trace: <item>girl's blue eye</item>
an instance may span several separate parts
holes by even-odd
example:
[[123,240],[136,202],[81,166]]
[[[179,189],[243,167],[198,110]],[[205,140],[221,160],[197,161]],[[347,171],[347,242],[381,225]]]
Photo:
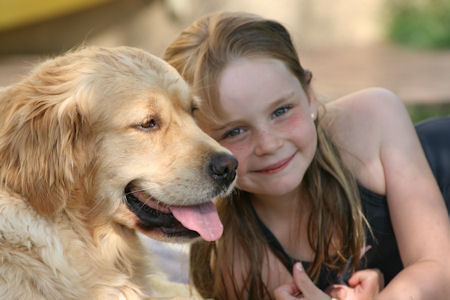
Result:
[[224,134],[223,138],[234,137],[238,136],[240,134],[244,131],[242,128],[234,128]]
[[283,106],[285,107],[281,107],[275,110],[272,115],[273,118],[279,117],[283,115],[288,112],[291,107],[289,106]]

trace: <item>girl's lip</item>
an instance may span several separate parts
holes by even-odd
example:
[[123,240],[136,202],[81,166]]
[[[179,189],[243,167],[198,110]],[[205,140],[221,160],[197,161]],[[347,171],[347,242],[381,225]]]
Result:
[[282,170],[286,167],[287,167],[291,160],[294,158],[297,153],[296,151],[293,155],[286,159],[271,165],[266,167],[266,168],[258,170],[253,171],[259,173],[271,174],[276,173]]

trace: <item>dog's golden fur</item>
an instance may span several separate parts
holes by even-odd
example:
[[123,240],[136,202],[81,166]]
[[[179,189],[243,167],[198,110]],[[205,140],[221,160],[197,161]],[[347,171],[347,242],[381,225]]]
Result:
[[[143,51],[127,47],[111,48],[89,47],[44,62],[20,82],[0,91],[0,299],[140,299],[151,293],[148,257],[136,234],[139,220],[124,204],[124,188],[131,182],[164,203],[179,205],[194,205],[214,196],[214,184],[204,173],[206,161],[211,153],[227,152],[197,127],[190,113],[196,104],[187,87],[176,71],[160,60]],[[159,231],[141,229],[148,235],[158,238],[166,237]]]

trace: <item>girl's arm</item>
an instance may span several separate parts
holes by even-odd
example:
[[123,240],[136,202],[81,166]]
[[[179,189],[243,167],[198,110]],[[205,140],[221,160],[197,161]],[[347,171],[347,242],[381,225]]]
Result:
[[[383,189],[387,196],[391,219],[403,264],[405,268],[393,279],[379,295],[377,299],[447,299],[450,294],[450,226],[448,213],[441,194],[426,159],[412,123],[404,106],[396,96],[386,90],[374,89],[367,92],[365,99],[352,107],[355,116],[353,120],[353,124],[370,124],[366,132],[361,132],[360,136],[362,141],[368,137],[375,153],[373,161],[379,161],[379,168],[374,167],[375,173],[374,182],[379,183],[375,188],[379,191]],[[364,174],[366,179],[371,178],[371,174]],[[376,170],[383,170],[379,174]],[[366,150],[365,155],[371,152]]]
[[395,277],[380,295],[380,298],[413,299],[447,299],[450,294],[450,227],[448,213],[441,194],[423,152],[414,128],[404,107],[401,102],[393,97],[386,100],[389,110],[384,121],[380,124],[383,130],[380,142],[380,158],[383,165],[386,184],[386,192],[392,223],[405,269]]

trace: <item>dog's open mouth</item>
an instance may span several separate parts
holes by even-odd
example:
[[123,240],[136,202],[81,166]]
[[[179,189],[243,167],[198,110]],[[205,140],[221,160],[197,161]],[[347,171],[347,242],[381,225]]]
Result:
[[140,226],[147,229],[159,228],[165,235],[172,236],[180,236],[193,238],[199,235],[206,241],[213,241],[219,239],[223,231],[223,226],[219,219],[216,207],[211,201],[197,205],[189,206],[170,206],[159,202],[147,193],[136,188],[130,184],[125,188],[126,201],[129,208],[140,220]]

